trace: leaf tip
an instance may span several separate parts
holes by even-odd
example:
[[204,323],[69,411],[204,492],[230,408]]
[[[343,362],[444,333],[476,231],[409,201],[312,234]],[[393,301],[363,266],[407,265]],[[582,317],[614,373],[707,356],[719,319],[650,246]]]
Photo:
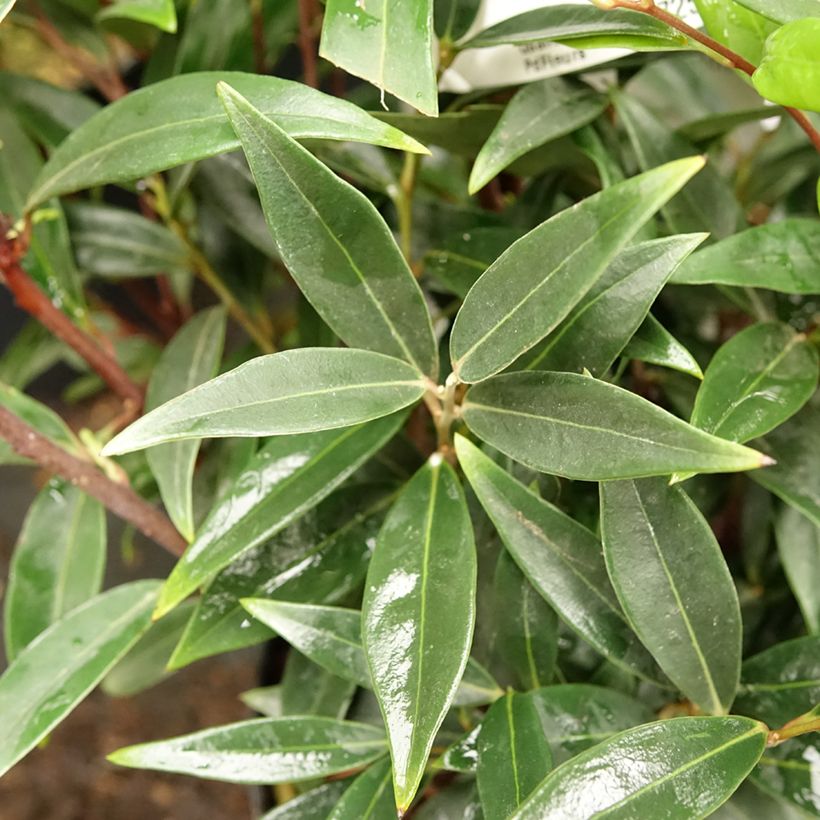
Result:
[[777,460],[765,454],[760,454],[759,459],[759,466],[764,467],[772,466],[777,464]]

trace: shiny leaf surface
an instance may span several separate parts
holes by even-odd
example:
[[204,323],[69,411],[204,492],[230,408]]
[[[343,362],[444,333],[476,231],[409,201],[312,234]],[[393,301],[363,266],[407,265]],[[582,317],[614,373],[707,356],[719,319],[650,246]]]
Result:
[[624,357],[679,371],[703,380],[703,373],[697,361],[687,349],[649,313],[635,332],[623,350]]
[[332,781],[299,795],[266,813],[260,820],[327,820],[328,815],[340,798],[348,785],[345,781]]
[[327,817],[327,820],[392,820],[395,814],[391,784],[391,769],[389,759],[374,764],[356,778]]
[[762,96],[779,104],[814,111],[820,111],[820,59],[817,48],[820,37],[820,18],[809,17],[789,22],[776,30],[766,39],[763,57],[752,78],[753,85]]
[[469,655],[475,615],[476,559],[471,522],[462,490],[453,469],[435,454],[404,488],[382,527],[368,572],[362,615],[363,644],[390,741],[396,802],[400,811],[406,811],[418,788],[435,734],[454,698]]
[[782,746],[767,749],[751,776],[751,781],[759,788],[771,795],[785,800],[800,810],[800,817],[812,816],[816,817],[820,816],[820,800],[816,784],[820,771],[820,761],[817,754],[816,735],[795,738]]
[[815,634],[820,633],[820,526],[806,517],[793,507],[786,507],[781,510],[775,523],[775,532],[779,556],[791,588],[800,606],[808,631]]

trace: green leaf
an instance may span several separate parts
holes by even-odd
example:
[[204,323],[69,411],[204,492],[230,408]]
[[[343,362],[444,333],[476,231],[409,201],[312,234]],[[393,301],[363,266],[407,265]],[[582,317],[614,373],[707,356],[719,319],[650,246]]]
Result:
[[433,0],[418,0],[410,4],[390,3],[385,0],[327,0],[319,54],[354,75],[363,78],[385,92],[389,92],[424,113],[433,116],[438,115],[438,97],[435,67],[433,63]]
[[327,820],[385,820],[392,817],[395,812],[390,785],[391,781],[391,768],[389,759],[372,765],[355,779],[338,802],[327,816]]
[[12,9],[15,4],[16,0],[0,0],[0,22],[7,16]]
[[586,86],[574,86],[559,78],[551,78],[523,86],[506,107],[501,118],[477,157],[469,179],[469,193],[474,193],[483,187],[516,159],[537,148],[559,137],[567,135],[597,118],[606,107],[606,98],[593,92]]
[[88,601],[52,625],[18,655],[0,678],[0,712],[3,716],[3,731],[0,737],[0,774],[4,773],[49,734],[97,684],[131,647],[148,626],[158,587],[157,581],[139,581],[114,588]]
[[816,469],[820,460],[820,406],[812,401],[790,420],[758,443],[776,462],[773,466],[752,475],[755,480],[787,503],[798,509],[820,527],[820,472]]
[[764,721],[775,728],[811,709],[820,699],[820,636],[808,636],[782,642],[748,659],[743,663],[740,689],[735,706],[736,710]]
[[206,437],[258,436],[282,436],[341,428],[387,416],[418,400],[426,389],[422,375],[410,365],[392,357],[368,351],[343,348],[302,348],[256,358],[175,398],[142,417],[109,442],[104,449],[104,455],[121,454],[167,442]]
[[615,185],[552,217],[512,245],[479,279],[469,292],[455,320],[450,343],[454,371],[462,381],[477,382],[502,370],[556,327],[602,274],[609,263],[662,204],[704,166],[700,157],[675,162]]
[[723,472],[754,469],[770,462],[768,458],[752,450],[700,431],[633,393],[587,376],[533,371],[501,375],[474,386],[468,392],[462,406],[464,420],[474,433],[493,446],[520,462],[541,471],[576,479],[601,480],[671,474],[676,471]]
[[261,643],[272,637],[270,630],[258,621],[249,619],[239,600],[250,597],[292,601],[330,603],[341,599],[359,586],[364,577],[374,542],[385,511],[395,496],[381,488],[351,487],[336,492],[279,534],[245,553],[219,574],[206,588],[170,662],[171,668],[179,668],[201,658]]
[[575,632],[618,666],[647,679],[657,678],[657,668],[628,625],[609,583],[598,539],[587,529],[523,486],[465,438],[457,436],[455,445],[460,464],[477,496],[516,563],[532,584]]
[[473,729],[447,748],[438,760],[433,764],[448,771],[461,772],[476,772],[478,760],[478,737],[482,726],[479,724]]
[[739,3],[734,0],[694,0],[698,12],[709,34],[756,65],[760,60],[763,44],[767,37],[775,28],[771,21],[744,7],[744,3]]
[[706,234],[694,234],[647,241],[626,249],[613,259],[607,269],[560,325],[544,340],[529,351],[518,363],[527,369],[554,370],[576,372],[587,370],[598,378],[604,374],[640,327],[656,297],[677,266],[706,238]]
[[741,331],[720,347],[709,364],[696,399],[691,419],[692,424],[715,435],[734,441],[744,442],[768,432],[796,413],[811,397],[817,385],[818,373],[818,354],[816,348],[786,324],[774,322],[756,324]]
[[[185,324],[164,349],[153,371],[147,390],[145,408],[149,412],[214,377],[218,369],[224,343],[226,320],[224,308],[217,307],[202,312]],[[146,455],[151,471],[156,479],[164,505],[173,523],[189,542],[194,539],[195,533],[192,486],[194,471],[200,447],[200,438],[160,445],[147,450]]]
[[112,4],[102,8],[95,17],[96,21],[101,22],[111,20],[128,20],[146,24],[165,32],[173,33],[177,32],[177,18],[175,6],[173,0],[117,0]]
[[165,614],[197,588],[234,560],[287,527],[330,493],[394,435],[404,420],[401,413],[373,423],[337,431],[328,431],[304,436],[275,438],[261,449],[238,478],[231,492],[214,506],[208,518],[201,527],[197,538],[178,562],[162,590],[155,617]]
[[779,556],[791,588],[800,606],[808,631],[815,634],[820,633],[820,526],[807,518],[796,509],[791,507],[786,507],[781,510],[775,523],[775,532]]
[[501,655],[525,691],[538,688],[550,682],[553,678],[558,650],[558,624],[556,614],[536,591],[506,551],[501,551],[495,572],[496,628],[496,644]]
[[49,198],[97,185],[129,181],[179,165],[237,149],[240,145],[214,90],[219,81],[228,82],[266,115],[274,119],[294,138],[319,138],[361,141],[423,153],[423,147],[391,126],[383,124],[348,102],[329,96],[303,85],[274,77],[230,72],[196,72],[182,75],[144,87],[107,106],[74,131],[55,151],[37,179],[26,206],[28,212]]
[[339,780],[327,783],[297,796],[267,813],[260,820],[326,820],[348,785],[346,781]]
[[[742,216],[734,194],[713,165],[707,163],[703,170],[686,185],[677,196],[670,198],[661,210],[673,233],[683,233],[707,231],[720,240],[735,233]],[[641,168],[646,171],[671,160],[692,155],[696,149],[687,140],[668,128],[633,95],[617,92],[612,95],[616,110],[627,131]]]
[[471,522],[462,489],[452,468],[436,454],[409,482],[391,510],[381,530],[367,576],[362,616],[362,630],[366,657],[387,730],[392,754],[396,803],[401,812],[406,811],[419,786],[435,735],[455,695],[469,655],[475,617],[476,559]]
[[298,652],[289,652],[287,661],[279,688],[282,717],[306,715],[342,719],[348,711],[356,691],[356,684],[345,680],[326,671]]
[[539,720],[533,700],[529,695],[509,693],[490,708],[482,722],[478,740],[478,756],[477,781],[485,820],[506,820],[532,792],[552,767],[550,748]]
[[684,491],[658,478],[639,481],[605,482],[601,484],[601,526],[606,566],[619,600],[640,639],[675,685],[706,713],[726,714],[734,698],[740,674],[742,630],[739,605],[734,583],[711,528]]
[[619,47],[634,50],[660,50],[686,48],[688,40],[670,27],[643,14],[623,9],[605,10],[591,6],[571,4],[557,4],[531,10],[514,16],[478,33],[462,44],[461,48],[475,48],[510,44],[519,45],[544,41],[555,41],[578,48]]
[[603,816],[617,820],[641,817],[692,818],[705,816],[730,797],[762,755],[767,735],[766,727],[750,719],[737,717],[690,717],[656,722],[627,731],[578,755],[554,770],[513,817],[517,820],[557,820],[561,818]]
[[785,800],[799,808],[801,817],[811,816],[816,817],[820,816],[820,800],[818,796],[817,780],[820,769],[818,762],[816,736],[796,737],[782,746],[767,749],[751,776],[751,781],[766,793]]
[[777,23],[790,23],[796,20],[801,20],[805,17],[820,17],[820,0],[737,0],[738,4],[767,17]]
[[194,607],[194,602],[185,602],[165,618],[152,624],[148,630],[133,647],[106,676],[102,681],[101,688],[109,697],[129,697],[139,693],[157,684],[170,675],[167,665],[176,644],[191,617]]
[[481,6],[481,0],[434,0],[434,20],[435,32],[440,39],[453,42],[463,37],[473,24]]
[[536,708],[538,718],[549,741],[556,763],[561,763],[617,733],[653,720],[652,711],[642,703],[616,690],[587,684],[563,684],[543,688],[530,693]]
[[220,83],[219,94],[248,159],[277,249],[300,288],[332,329],[351,347],[361,347],[403,358],[435,378],[438,365],[437,349],[427,308],[420,289],[384,220],[366,197],[337,176],[232,89]]
[[703,380],[703,373],[698,363],[689,351],[649,313],[623,350],[624,357],[679,371]]
[[457,781],[448,788],[437,793],[423,803],[415,815],[416,820],[453,820],[453,818],[464,818],[464,820],[479,820],[481,816],[481,806],[476,786],[473,779]]
[[88,274],[113,279],[147,276],[185,271],[190,268],[187,251],[181,240],[168,229],[131,211],[103,204],[83,202],[68,205],[67,215],[77,262],[80,268]]
[[788,218],[780,222],[749,228],[695,253],[679,267],[672,277],[673,284],[717,284],[744,287],[759,287],[790,294],[815,294],[820,292],[820,224],[816,220]]
[[820,112],[820,57],[817,46],[820,39],[820,18],[808,17],[789,22],[776,30],[766,39],[763,57],[752,78],[755,88],[764,97],[782,105]]
[[171,739],[125,747],[108,756],[109,761],[121,766],[177,773],[234,783],[260,785],[301,781],[324,777],[364,765],[384,755],[387,749],[383,731],[373,726],[328,718],[299,716],[279,719],[262,718],[226,725]]
[[103,508],[99,503],[76,488],[53,480],[38,495],[27,514],[12,556],[4,602],[4,620],[6,653],[10,662],[36,637],[52,624],[99,592],[102,584],[106,558],[106,522]]

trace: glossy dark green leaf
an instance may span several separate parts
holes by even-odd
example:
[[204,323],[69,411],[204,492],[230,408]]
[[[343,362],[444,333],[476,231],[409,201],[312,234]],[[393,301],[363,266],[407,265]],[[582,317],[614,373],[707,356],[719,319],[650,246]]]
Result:
[[738,717],[692,717],[661,721],[629,730],[578,755],[554,770],[513,817],[517,820],[564,820],[569,817],[605,816],[614,820],[652,816],[680,820],[706,816],[728,798],[746,777],[763,752],[767,734],[766,726],[749,719]]
[[[189,321],[175,336],[163,351],[152,373],[146,396],[145,409],[150,412],[179,395],[192,389],[215,376],[221,358],[225,335],[226,315],[224,309],[217,307],[202,312]],[[150,468],[157,482],[164,505],[173,523],[189,542],[194,539],[195,531],[192,486],[194,471],[200,447],[200,438],[164,444],[148,449],[146,455]]]
[[579,48],[606,47],[620,47],[635,50],[660,50],[685,48],[687,40],[668,26],[640,13],[622,9],[605,10],[591,6],[572,4],[557,4],[531,10],[510,18],[478,33],[463,44],[464,49],[510,44],[520,45],[542,41],[556,41]]
[[501,551],[495,573],[496,627],[496,643],[500,654],[514,674],[517,682],[525,691],[538,688],[550,682],[553,678],[558,649],[558,621],[555,613],[533,587],[506,551]]
[[461,779],[433,796],[422,804],[415,816],[419,820],[452,820],[452,818],[461,818],[465,820],[481,820],[482,814],[480,801],[474,779]]
[[368,351],[345,348],[302,348],[256,358],[175,398],[142,417],[109,442],[103,452],[108,455],[125,453],[167,442],[206,437],[258,436],[281,436],[342,428],[387,416],[418,400],[426,389],[422,375],[410,365],[398,359]]
[[433,0],[418,0],[413,3],[389,3],[382,0],[327,0],[320,49],[320,55],[356,76],[364,78],[380,89],[390,93],[428,115],[436,116],[438,112],[438,97],[435,67],[433,63]]
[[395,815],[395,809],[391,787],[391,768],[389,759],[374,764],[357,777],[327,816],[327,820],[391,820]]
[[808,17],[820,17],[820,0],[735,0],[738,4],[778,23],[783,24]]
[[133,647],[106,676],[103,680],[101,686],[106,695],[113,697],[130,697],[151,687],[165,679],[170,674],[167,665],[173,651],[192,614],[195,604],[191,602],[185,602],[166,617],[152,624],[148,630]]
[[189,269],[187,250],[179,238],[168,229],[131,211],[103,204],[84,202],[70,204],[67,212],[72,241],[79,267],[86,273],[105,278],[124,278],[156,275],[162,273],[172,273]]
[[672,282],[682,284],[718,284],[745,287],[760,287],[792,294],[815,294],[820,292],[820,224],[815,220],[791,218],[779,222],[746,229],[692,255],[673,275]]
[[820,633],[820,526],[806,517],[793,507],[786,507],[781,510],[775,523],[775,531],[779,556],[791,588],[800,606],[808,631],[815,634]]
[[57,725],[61,722],[133,645],[148,627],[158,588],[157,581],[140,581],[114,588],[88,601],[52,625],[18,655],[0,678],[0,711],[3,715],[3,731],[0,737],[0,774],[4,773],[33,748]]
[[483,720],[478,738],[478,756],[477,781],[485,820],[506,820],[532,792],[552,767],[550,748],[539,720],[533,700],[529,695],[510,693],[492,705]]
[[379,487],[352,487],[337,491],[279,534],[244,554],[225,569],[207,586],[170,662],[172,668],[182,667],[200,658],[258,644],[273,637],[271,631],[258,621],[250,619],[239,601],[245,597],[320,603],[334,603],[357,588],[363,580],[379,526],[394,495]]
[[327,783],[297,796],[263,815],[262,820],[327,820],[328,815],[340,798],[348,786],[347,782],[339,780]]
[[680,488],[672,487],[663,478],[601,483],[601,530],[607,569],[621,605],[638,635],[670,679],[692,701],[707,713],[726,714],[734,698],[740,671],[742,630],[739,606],[734,583],[712,530],[695,505]]
[[448,771],[461,772],[475,772],[478,764],[478,738],[481,728],[480,724],[445,749],[441,756],[434,764]]
[[390,741],[393,765],[396,806],[404,812],[414,797],[422,777],[433,740],[454,698],[469,655],[475,615],[476,559],[472,528],[463,492],[453,469],[437,454],[410,480],[388,515],[379,536],[367,576],[362,616],[362,630],[365,652]]
[[218,81],[228,82],[265,114],[273,118],[294,138],[320,138],[363,141],[413,151],[424,151],[420,145],[397,130],[374,119],[350,103],[321,93],[306,86],[274,77],[230,72],[194,72],[155,83],[132,93],[101,110],[73,132],[52,155],[29,195],[27,211],[51,197],[102,184],[129,181],[165,169],[236,149],[239,144],[215,91]]
[[463,404],[463,419],[474,433],[493,446],[520,462],[538,470],[577,479],[599,480],[669,474],[676,471],[723,472],[756,469],[769,461],[759,453],[700,431],[634,394],[593,378],[576,374],[529,371],[498,376],[469,389]]
[[338,431],[328,431],[304,436],[275,438],[260,450],[239,477],[230,493],[218,503],[200,529],[197,538],[176,565],[163,588],[155,617],[164,614],[231,562],[285,528],[324,498],[392,437],[403,421],[403,417],[395,415],[372,423]]
[[518,158],[540,146],[574,131],[598,117],[606,106],[606,98],[593,92],[587,86],[573,86],[559,78],[551,78],[523,86],[506,107],[501,118],[477,157],[469,179],[469,191],[474,194]]
[[818,356],[816,348],[789,326],[779,322],[768,322],[753,325],[736,334],[716,352],[707,369],[692,412],[691,424],[723,438],[743,442],[768,432],[796,413],[814,393],[818,377]]
[[220,84],[219,93],[233,127],[241,141],[255,179],[270,230],[282,259],[314,308],[347,345],[386,353],[406,360],[435,378],[438,362],[436,345],[423,295],[384,220],[365,196],[341,179],[227,85]]
[[742,668],[740,689],[734,709],[762,720],[776,728],[810,709],[820,701],[820,637],[808,636],[782,642],[746,660]]
[[820,406],[815,402],[810,402],[794,417],[757,443],[776,462],[773,467],[751,474],[762,485],[789,504],[798,509],[820,527],[820,471],[816,468],[820,460]]
[[450,350],[454,371],[462,381],[473,382],[480,381],[503,369],[557,326],[603,273],[607,265],[656,211],[704,166],[702,158],[693,157],[674,162],[612,186],[551,218],[512,245],[480,278],[470,290],[455,321],[450,342]]
[[96,18],[98,22],[121,20],[127,20],[146,24],[166,32],[175,33],[177,29],[177,18],[175,6],[173,0],[116,0],[111,4],[104,7],[97,13]]
[[806,814],[791,806],[781,798],[774,796],[763,791],[752,783],[750,778],[732,795],[731,799],[710,816],[714,820],[770,820],[775,817],[779,820],[805,820]]
[[587,684],[561,684],[543,688],[529,693],[534,703],[538,717],[550,744],[555,762],[560,763],[617,733],[652,720],[652,711],[639,701],[613,689]]
[[505,545],[523,573],[573,630],[613,662],[629,671],[651,679],[657,675],[657,669],[627,623],[608,580],[599,541],[590,531],[526,488],[464,438],[458,435],[456,445],[459,462],[480,502],[492,520]]
[[356,684],[338,677],[318,666],[299,652],[291,651],[288,656],[279,689],[281,716],[286,717],[304,716],[306,715],[342,719],[347,714],[356,691]]
[[481,6],[481,0],[434,0],[434,25],[437,36],[443,40],[456,41],[463,37],[472,25]]
[[214,728],[179,737],[122,748],[110,755],[108,759],[117,765],[183,774],[235,783],[264,784],[301,781],[330,775],[366,764],[386,754],[387,746],[382,729],[363,724],[318,717],[290,717],[277,719],[261,718]]
[[12,556],[4,599],[4,622],[6,654],[10,661],[42,631],[99,592],[102,583],[106,559],[106,524],[104,511],[100,503],[74,487],[54,480],[40,492],[27,514]]
[[814,111],[820,111],[820,59],[817,47],[820,36],[820,17],[807,17],[789,22],[776,30],[766,39],[763,57],[752,78],[753,85],[762,96],[779,104]]
[[672,237],[640,243],[621,252],[562,323],[545,339],[525,354],[518,363],[527,369],[579,372],[587,370],[598,378],[604,374],[640,327],[659,292],[677,266],[706,238],[705,233]]
[[801,817],[820,817],[820,799],[818,795],[817,780],[820,775],[820,761],[818,757],[816,734],[796,738],[781,746],[767,749],[751,776],[752,783],[765,792],[773,796],[784,800],[798,808]]
[[[662,212],[672,231],[678,233],[706,231],[719,239],[729,236],[735,232],[741,219],[740,209],[730,188],[712,164],[706,164],[705,168],[684,187],[679,194],[666,203]],[[642,169],[647,170],[680,157],[692,156],[696,149],[682,137],[669,129],[634,96],[619,92],[613,98],[617,112],[626,129]]]
[[698,363],[689,351],[655,318],[649,313],[635,332],[623,350],[624,357],[679,371],[699,379],[703,379],[703,373]]

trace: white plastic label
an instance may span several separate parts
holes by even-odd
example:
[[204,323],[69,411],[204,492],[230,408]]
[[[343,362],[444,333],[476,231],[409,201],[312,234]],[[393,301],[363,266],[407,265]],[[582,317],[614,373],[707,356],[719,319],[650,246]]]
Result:
[[[464,93],[470,90],[521,84],[599,65],[630,53],[627,49],[577,49],[550,42],[540,42],[523,45],[505,45],[486,48],[469,49],[459,54],[449,69],[441,76],[441,90]],[[589,0],[485,0],[467,37],[518,14],[539,8],[568,3],[589,5]],[[692,0],[657,0],[659,4],[679,16],[691,25],[701,26],[702,22]]]

